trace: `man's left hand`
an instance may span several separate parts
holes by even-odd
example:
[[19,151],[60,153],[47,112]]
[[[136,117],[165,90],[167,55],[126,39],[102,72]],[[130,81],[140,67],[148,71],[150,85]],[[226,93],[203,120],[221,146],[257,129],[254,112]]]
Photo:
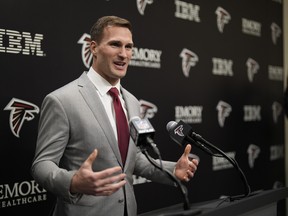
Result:
[[180,158],[177,162],[175,167],[175,171],[174,174],[179,180],[188,182],[194,175],[197,169],[199,162],[197,159],[189,159],[189,155],[192,148],[190,144],[186,144],[188,145],[186,146],[184,152]]

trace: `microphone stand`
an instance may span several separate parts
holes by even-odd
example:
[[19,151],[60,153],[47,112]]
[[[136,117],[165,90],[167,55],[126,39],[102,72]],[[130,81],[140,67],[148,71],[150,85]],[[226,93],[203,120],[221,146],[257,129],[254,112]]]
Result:
[[[203,146],[203,143],[205,148],[204,149],[200,148],[204,151],[212,156],[219,157],[225,157],[233,166],[235,168],[239,171],[241,179],[242,179],[245,189],[245,194],[243,195],[232,196],[229,198],[231,202],[232,201],[246,197],[251,193],[251,190],[247,180],[246,177],[236,161],[236,160],[228,156],[221,150],[203,138],[202,137],[202,136],[194,132],[192,132],[192,137],[195,138],[196,141],[195,142],[192,138],[191,141],[190,139],[188,140],[193,142],[198,144],[195,146]],[[220,154],[215,154],[211,151],[207,151],[207,147],[204,145],[206,145],[213,149],[214,150]],[[198,142],[198,141],[201,143],[200,145]]]
[[188,196],[187,189],[169,170],[163,168],[161,156],[156,144],[154,143],[148,142],[151,143],[150,148],[151,146],[153,150],[157,155],[158,157],[160,162],[160,166],[157,164],[149,154],[146,148],[142,145],[140,145],[140,149],[143,154],[144,154],[151,164],[155,166],[158,169],[166,173],[175,184],[175,186],[179,188],[183,196],[184,201],[183,206],[184,210],[188,210],[190,209]]

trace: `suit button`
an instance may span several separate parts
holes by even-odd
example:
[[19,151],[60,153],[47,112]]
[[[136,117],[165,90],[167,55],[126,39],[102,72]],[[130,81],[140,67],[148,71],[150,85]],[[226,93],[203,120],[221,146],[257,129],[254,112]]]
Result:
[[118,203],[123,203],[124,201],[124,199],[120,199],[119,198]]

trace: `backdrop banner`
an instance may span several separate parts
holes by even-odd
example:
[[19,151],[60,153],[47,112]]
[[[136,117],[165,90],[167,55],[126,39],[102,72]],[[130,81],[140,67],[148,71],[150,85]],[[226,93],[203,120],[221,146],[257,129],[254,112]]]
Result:
[[[177,145],[170,137],[165,125],[170,121],[182,121],[191,126],[194,131],[238,162],[246,177],[252,191],[264,190],[281,187],[285,182],[284,157],[284,122],[283,71],[283,5],[281,0],[228,1],[190,0],[96,0],[69,1],[59,0],[35,1],[10,0],[1,2],[0,25],[0,65],[2,76],[0,80],[0,136],[1,140],[0,151],[1,176],[0,181],[0,215],[13,215],[19,212],[23,214],[48,216],[55,197],[39,186],[31,176],[30,171],[36,143],[39,116],[41,111],[41,104],[46,94],[77,78],[91,66],[91,54],[89,50],[90,28],[99,17],[106,15],[116,15],[132,21],[134,46],[133,53],[127,75],[120,83],[135,95],[141,102],[141,117],[147,117],[155,129],[154,140],[160,150],[162,159],[176,161],[184,151],[184,146]],[[244,193],[245,189],[239,173],[226,158],[213,157],[192,145],[192,153],[201,158],[196,176],[187,184],[189,200],[193,203]],[[138,214],[182,202],[182,196],[177,188],[152,182],[139,176],[134,176],[134,186],[138,204]]]

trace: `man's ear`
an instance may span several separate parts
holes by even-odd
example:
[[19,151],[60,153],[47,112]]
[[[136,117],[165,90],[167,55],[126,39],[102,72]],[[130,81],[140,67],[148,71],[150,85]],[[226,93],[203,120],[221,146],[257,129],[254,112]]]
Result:
[[98,50],[98,46],[96,42],[95,41],[91,41],[90,44],[90,50],[93,55],[96,55]]

